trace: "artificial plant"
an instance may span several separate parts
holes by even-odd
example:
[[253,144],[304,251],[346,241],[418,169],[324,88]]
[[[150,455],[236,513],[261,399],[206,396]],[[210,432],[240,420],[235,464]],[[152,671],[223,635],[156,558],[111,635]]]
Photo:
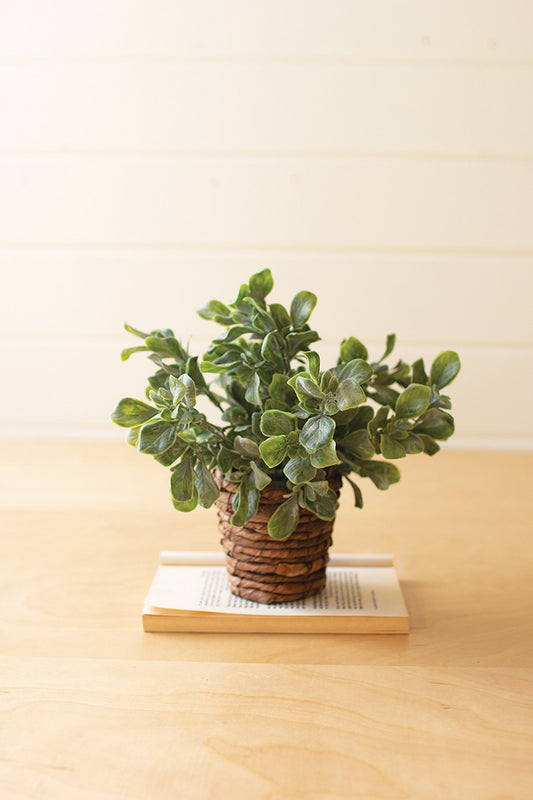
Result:
[[[157,369],[148,379],[147,402],[129,397],[121,399],[112,415],[113,422],[129,429],[127,441],[171,470],[170,486],[173,505],[179,511],[192,511],[198,504],[209,508],[218,497],[217,472],[239,485],[231,524],[241,528],[256,512],[261,491],[270,483],[286,485],[287,494],[268,522],[268,533],[275,539],[287,539],[297,526],[300,507],[327,521],[334,518],[337,496],[327,483],[332,471],[340,473],[352,487],[357,508],[364,505],[358,479],[369,478],[382,491],[400,480],[400,472],[394,461],[408,455],[424,453],[434,455],[439,449],[438,441],[448,439],[454,431],[450,398],[440,393],[457,375],[461,365],[457,353],[447,350],[436,357],[428,373],[421,357],[411,365],[400,359],[392,367],[385,363],[395,347],[395,334],[387,335],[385,353],[376,361],[369,361],[367,347],[353,335],[341,342],[337,364],[323,371],[319,355],[309,348],[321,338],[307,323],[318,299],[311,291],[301,291],[294,297],[288,310],[282,304],[266,302],[274,284],[271,272],[267,269],[251,276],[231,304],[212,299],[197,313],[224,328],[201,359],[187,350],[170,329],[156,329],[146,334],[126,324],[126,330],[145,341],[122,352],[123,361],[135,352],[146,352]],[[210,419],[196,407],[197,395],[204,395],[216,411],[217,419]]]

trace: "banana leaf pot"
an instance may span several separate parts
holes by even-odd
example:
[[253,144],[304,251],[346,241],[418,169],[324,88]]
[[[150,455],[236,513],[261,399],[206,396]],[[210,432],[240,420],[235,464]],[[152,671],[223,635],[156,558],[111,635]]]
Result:
[[[299,600],[318,593],[325,587],[329,548],[332,542],[333,520],[322,520],[306,509],[300,509],[300,517],[297,527],[288,539],[281,541],[271,538],[267,531],[268,521],[279,506],[287,497],[287,487],[268,485],[261,493],[257,513],[239,529],[231,525],[231,518],[234,512],[233,501],[240,485],[229,481],[218,471],[214,476],[221,492],[217,501],[218,523],[222,536],[221,543],[224,551],[231,592],[242,598],[266,604]],[[339,496],[342,478],[338,473],[332,472],[327,479],[332,490]]]

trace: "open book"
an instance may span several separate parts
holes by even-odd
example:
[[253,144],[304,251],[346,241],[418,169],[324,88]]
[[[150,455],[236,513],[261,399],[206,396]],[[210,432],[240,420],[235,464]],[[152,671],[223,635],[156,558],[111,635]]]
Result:
[[231,595],[223,553],[163,551],[160,555],[160,563],[145,602],[142,619],[144,631],[266,632],[277,633],[408,633],[408,616],[391,555],[331,554],[328,566],[326,587],[320,594],[302,600],[265,605]]

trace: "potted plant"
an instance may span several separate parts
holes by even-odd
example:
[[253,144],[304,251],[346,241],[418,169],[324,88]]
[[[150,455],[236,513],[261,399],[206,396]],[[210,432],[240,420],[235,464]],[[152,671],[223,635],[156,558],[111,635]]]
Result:
[[[382,491],[401,479],[395,460],[414,454],[434,455],[454,431],[450,398],[440,392],[459,374],[460,362],[457,353],[448,350],[438,355],[427,374],[422,358],[411,365],[400,359],[391,367],[385,363],[395,346],[395,334],[387,336],[385,351],[377,361],[369,361],[367,347],[353,335],[341,342],[337,363],[324,371],[311,345],[321,338],[307,323],[318,299],[311,291],[299,291],[288,308],[266,300],[274,285],[271,271],[265,268],[242,285],[233,303],[211,300],[197,313],[224,328],[201,359],[190,353],[169,328],[144,333],[126,324],[126,329],[144,342],[121,353],[123,361],[135,352],[146,352],[157,369],[148,379],[147,402],[129,397],[121,399],[111,417],[116,424],[130,429],[126,441],[170,470],[170,493],[175,509],[186,512],[216,503],[232,591],[240,596],[263,602],[297,599],[318,592],[324,587],[327,556],[342,478],[353,488],[356,508],[364,507],[358,478],[368,478]],[[217,416],[211,419],[196,407],[198,395],[206,397]]]

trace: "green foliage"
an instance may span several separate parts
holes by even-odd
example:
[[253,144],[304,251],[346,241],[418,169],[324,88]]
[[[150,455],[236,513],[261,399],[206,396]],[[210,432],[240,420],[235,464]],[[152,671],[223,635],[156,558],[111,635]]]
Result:
[[[440,442],[455,432],[450,399],[440,391],[455,379],[461,367],[457,353],[447,350],[436,357],[428,372],[421,357],[411,365],[400,359],[393,367],[385,363],[395,347],[395,334],[387,335],[384,354],[376,361],[369,361],[367,347],[354,335],[342,340],[337,364],[323,371],[319,355],[309,347],[321,337],[307,324],[318,299],[312,292],[298,291],[288,308],[266,300],[274,286],[270,270],[264,269],[242,284],[233,303],[211,300],[197,313],[223,327],[201,358],[190,353],[169,328],[143,332],[126,324],[126,330],[144,341],[121,352],[123,361],[138,352],[144,352],[157,369],[148,378],[146,401],[123,397],[112,414],[113,422],[128,429],[127,442],[171,470],[170,493],[175,509],[189,512],[198,506],[210,507],[220,495],[214,475],[216,470],[238,485],[231,523],[239,528],[256,514],[261,491],[270,484],[286,487],[286,496],[269,521],[269,535],[278,540],[287,539],[297,526],[301,507],[324,520],[334,519],[337,497],[327,481],[336,473],[342,475],[353,489],[356,508],[364,505],[358,478],[369,478],[380,491],[400,480],[400,472],[393,461],[414,454],[435,455]],[[215,423],[197,408],[197,400],[204,395],[216,410],[219,419]]]

